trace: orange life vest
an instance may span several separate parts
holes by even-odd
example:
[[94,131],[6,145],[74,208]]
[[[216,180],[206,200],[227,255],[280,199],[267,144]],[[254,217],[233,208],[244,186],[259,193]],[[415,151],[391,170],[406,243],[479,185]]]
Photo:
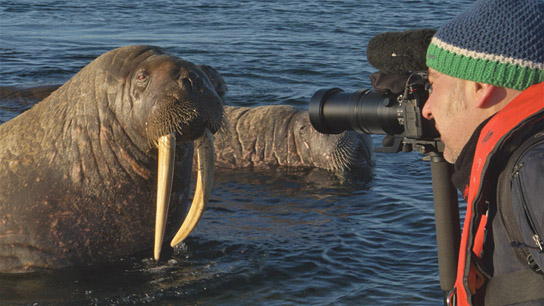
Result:
[[497,183],[497,178],[489,177],[488,168],[494,155],[516,127],[520,126],[530,118],[544,111],[544,82],[530,87],[519,95],[492,118],[483,128],[479,137],[473,161],[468,189],[466,215],[460,245],[456,281],[453,288],[448,297],[448,305],[473,305],[472,300],[487,279],[477,268],[472,256],[482,257],[484,242],[484,231],[487,223],[486,208],[486,201],[489,197],[490,182]]

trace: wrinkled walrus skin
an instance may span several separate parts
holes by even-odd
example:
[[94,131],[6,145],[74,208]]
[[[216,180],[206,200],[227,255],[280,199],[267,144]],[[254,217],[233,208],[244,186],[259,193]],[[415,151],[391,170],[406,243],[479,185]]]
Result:
[[155,222],[155,205],[157,185],[157,150],[154,143],[162,134],[175,133],[176,138],[174,178],[166,231],[166,236],[172,237],[177,226],[183,221],[188,203],[193,141],[207,128],[213,133],[220,128],[223,118],[222,102],[204,73],[194,65],[168,54],[160,48],[149,46],[130,46],[113,50],[102,55],[85,67],[70,80],[34,107],[0,126],[0,272],[7,273],[23,272],[112,261],[124,256],[152,247]]
[[216,166],[226,168],[266,168],[279,166],[286,167],[320,168],[336,172],[356,171],[360,169],[368,169],[372,162],[373,146],[370,136],[352,131],[347,131],[340,134],[321,134],[313,128],[310,122],[307,111],[298,110],[291,106],[285,105],[272,105],[256,107],[245,107],[225,106],[228,128],[226,133],[218,133],[215,140]]

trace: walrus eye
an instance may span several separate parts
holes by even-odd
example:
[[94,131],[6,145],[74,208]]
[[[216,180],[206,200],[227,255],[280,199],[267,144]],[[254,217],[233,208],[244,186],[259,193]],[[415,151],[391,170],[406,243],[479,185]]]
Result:
[[144,87],[147,83],[149,76],[149,74],[144,70],[137,72],[136,78],[137,82],[136,82],[140,87]]

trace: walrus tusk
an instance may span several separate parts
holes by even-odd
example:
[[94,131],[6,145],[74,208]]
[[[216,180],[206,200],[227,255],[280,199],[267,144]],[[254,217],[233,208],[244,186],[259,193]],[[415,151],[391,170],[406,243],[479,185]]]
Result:
[[164,233],[170,200],[173,179],[175,152],[175,146],[176,142],[174,133],[169,135],[161,136],[158,141],[158,167],[157,190],[156,216],[155,233],[154,257],[157,261],[160,255],[164,234]]
[[189,211],[185,220],[171,242],[171,246],[175,246],[186,238],[196,226],[202,215],[208,202],[211,192],[214,176],[215,153],[214,150],[213,136],[209,130],[206,128],[203,135],[195,141],[195,146],[197,153],[197,181],[193,200]]

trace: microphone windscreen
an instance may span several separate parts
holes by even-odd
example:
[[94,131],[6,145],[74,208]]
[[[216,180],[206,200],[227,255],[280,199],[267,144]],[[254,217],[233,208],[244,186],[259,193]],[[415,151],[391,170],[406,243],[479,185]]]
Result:
[[370,64],[381,72],[389,74],[399,74],[410,71],[426,70],[426,52],[432,38],[436,31],[433,29],[418,29],[414,30],[409,30],[401,32],[387,32],[376,35],[370,40],[367,46],[367,58]]

